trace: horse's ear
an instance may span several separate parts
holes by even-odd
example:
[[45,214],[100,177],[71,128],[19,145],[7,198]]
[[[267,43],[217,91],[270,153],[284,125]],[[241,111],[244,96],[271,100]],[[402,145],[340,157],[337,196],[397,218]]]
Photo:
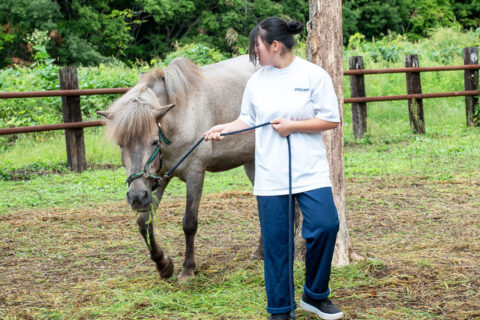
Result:
[[169,105],[161,106],[157,107],[153,109],[153,112],[156,119],[158,121],[171,109],[176,105],[174,104],[167,104]]
[[114,115],[113,112],[109,111],[97,111],[96,113],[100,115],[101,116],[102,116],[107,119],[112,120]]

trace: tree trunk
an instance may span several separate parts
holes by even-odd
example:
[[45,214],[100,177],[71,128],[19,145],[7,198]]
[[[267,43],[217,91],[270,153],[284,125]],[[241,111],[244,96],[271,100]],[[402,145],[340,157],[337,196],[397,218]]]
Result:
[[349,264],[355,257],[350,244],[345,212],[345,182],[344,167],[343,144],[344,139],[343,130],[343,54],[342,31],[342,0],[310,0],[309,9],[310,15],[310,19],[307,25],[308,36],[307,39],[307,56],[308,60],[322,67],[329,73],[333,80],[335,90],[339,102],[340,120],[340,125],[335,129],[327,131],[322,134],[327,153],[328,160],[330,165],[330,174],[333,186],[334,199],[338,212],[340,223],[340,230],[337,237],[333,264],[339,266]]

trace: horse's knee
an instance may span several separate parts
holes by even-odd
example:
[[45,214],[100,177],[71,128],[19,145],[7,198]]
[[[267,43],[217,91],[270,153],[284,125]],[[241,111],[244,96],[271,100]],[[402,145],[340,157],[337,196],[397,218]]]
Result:
[[198,220],[194,218],[190,218],[192,219],[183,219],[183,230],[185,234],[185,235],[189,235],[196,234],[196,233],[198,226]]
[[137,224],[139,228],[139,232],[143,235],[142,236],[146,237],[147,233],[147,229],[149,231],[151,231],[153,230],[153,226],[151,222],[152,217],[151,217],[150,213],[146,212],[142,212],[138,215],[137,220]]

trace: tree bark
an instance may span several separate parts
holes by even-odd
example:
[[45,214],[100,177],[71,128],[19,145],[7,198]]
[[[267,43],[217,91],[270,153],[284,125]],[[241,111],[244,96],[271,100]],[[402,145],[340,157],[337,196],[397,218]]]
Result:
[[335,249],[333,264],[339,266],[344,265],[348,265],[353,259],[358,258],[353,252],[350,244],[345,212],[345,183],[343,145],[344,138],[343,131],[343,98],[344,94],[343,87],[343,54],[342,31],[342,0],[310,0],[309,9],[310,15],[310,19],[307,25],[308,36],[307,37],[307,56],[308,60],[320,66],[326,70],[332,78],[339,104],[340,118],[340,124],[336,129],[330,130],[322,133],[324,143],[327,151],[327,155],[330,166],[330,174],[333,187],[333,192],[335,204],[337,208],[340,222],[340,230],[338,234]]

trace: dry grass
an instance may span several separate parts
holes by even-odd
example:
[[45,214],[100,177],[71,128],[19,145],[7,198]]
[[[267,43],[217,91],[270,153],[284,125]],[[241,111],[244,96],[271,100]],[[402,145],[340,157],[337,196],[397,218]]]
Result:
[[[332,282],[336,299],[345,311],[347,319],[480,319],[480,296],[478,289],[480,282],[480,182],[473,179],[446,183],[424,179],[380,179],[371,178],[363,180],[347,180],[347,210],[351,241],[356,252],[375,262],[360,262],[357,268],[368,281],[349,278],[348,272],[336,268]],[[133,215],[122,201],[68,210],[49,209],[24,210],[0,216],[0,228],[2,236],[0,242],[0,316],[29,319],[44,318],[90,318],[89,309],[100,303],[108,305],[109,301],[100,301],[98,297],[115,297],[115,290],[136,285],[151,288],[160,284],[175,288],[175,280],[164,281],[159,279],[139,234]],[[250,254],[254,250],[259,230],[255,200],[249,192],[231,192],[204,197],[201,207],[200,222],[196,245],[198,275],[208,279],[217,279],[221,285],[222,278],[233,271],[248,267]],[[181,265],[184,247],[182,227],[183,202],[177,199],[164,201],[155,222],[159,241],[174,260],[177,274]],[[139,300],[135,308],[148,308],[152,302]],[[314,319],[300,310],[297,319]],[[56,310],[49,315],[39,316],[39,310]],[[171,314],[171,319],[185,319]],[[194,281],[189,288],[196,290]]]
[[[418,314],[411,314],[412,319],[427,318],[426,314],[441,319],[480,319],[480,295],[478,291],[480,280],[480,181],[469,180],[450,182],[431,181],[427,179],[405,179],[388,180],[372,179],[361,181],[349,181],[348,220],[351,238],[355,250],[362,255],[379,258],[385,264],[384,268],[371,270],[368,275],[378,279],[376,286],[355,288],[348,290],[338,289],[337,295],[343,299],[351,319],[363,318],[367,314],[379,315],[378,319],[405,319],[402,308],[416,310]],[[354,296],[362,299],[348,299]]]

